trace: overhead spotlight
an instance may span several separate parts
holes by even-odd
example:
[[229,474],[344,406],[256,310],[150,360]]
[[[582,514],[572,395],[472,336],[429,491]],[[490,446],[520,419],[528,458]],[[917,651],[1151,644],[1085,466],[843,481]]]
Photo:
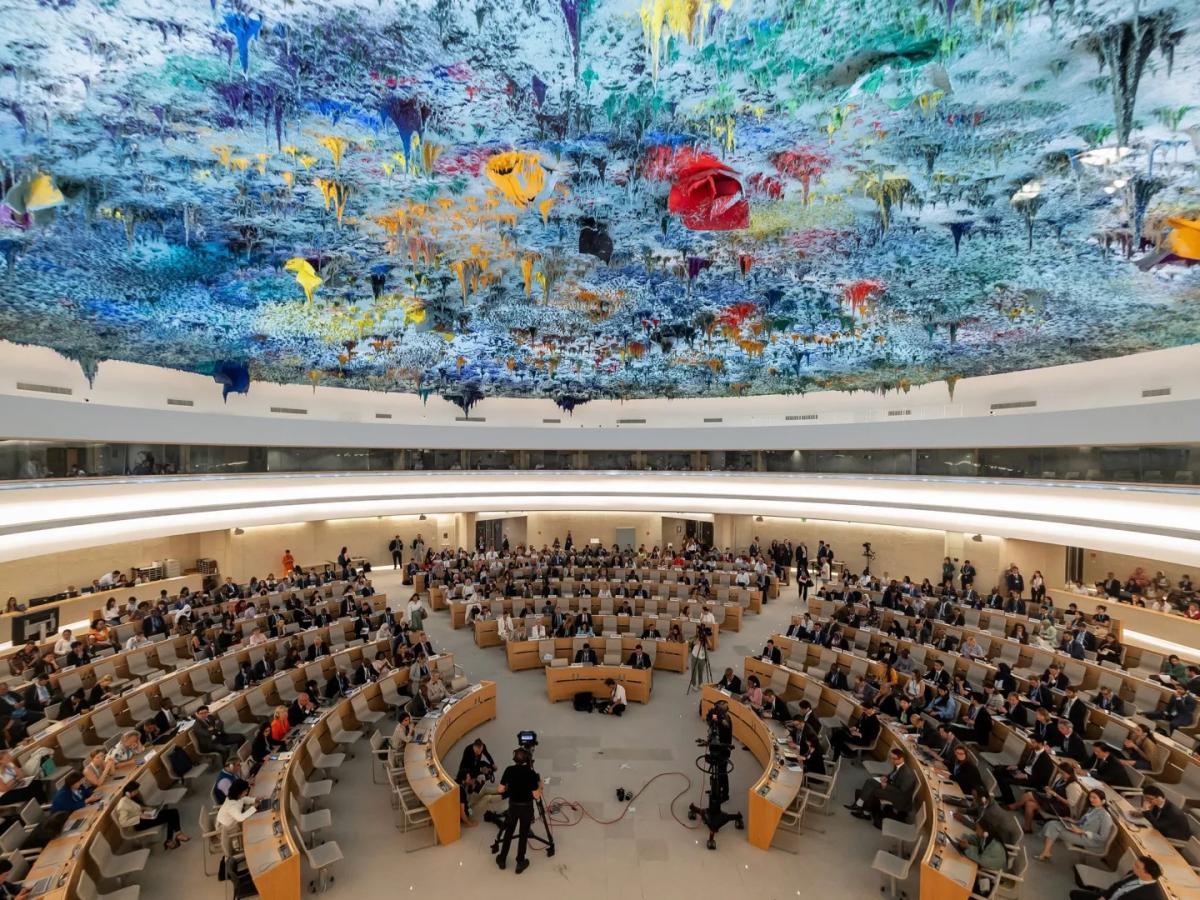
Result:
[[755,517],[755,521],[758,523],[762,523],[764,520],[763,516],[760,515]]
[[245,530],[239,526],[234,529],[234,534],[239,536],[244,534]]
[[976,534],[971,537],[973,542],[982,542],[984,537],[980,534]]
[[426,521],[427,517],[424,513],[419,516],[419,521]]

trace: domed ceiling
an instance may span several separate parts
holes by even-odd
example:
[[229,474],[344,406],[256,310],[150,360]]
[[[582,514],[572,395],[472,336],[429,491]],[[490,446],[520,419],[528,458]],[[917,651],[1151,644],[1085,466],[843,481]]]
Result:
[[884,389],[1059,364],[1200,341],[1200,172],[1200,6],[1191,2],[1080,0],[424,0],[418,3],[294,0],[0,0],[5,28],[0,51],[0,249],[0,337],[50,347],[78,361],[90,375],[109,358],[211,374],[228,394],[257,380],[422,393],[470,406],[486,396],[547,397],[568,409],[591,398],[674,397]]

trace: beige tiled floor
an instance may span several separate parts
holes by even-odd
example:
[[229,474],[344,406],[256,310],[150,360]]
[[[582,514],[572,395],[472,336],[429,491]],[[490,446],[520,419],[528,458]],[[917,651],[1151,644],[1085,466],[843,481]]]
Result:
[[[687,829],[669,816],[670,800],[690,782],[690,787],[674,808],[685,824],[687,803],[698,799],[699,781],[694,740],[703,734],[683,675],[655,672],[652,701],[646,706],[634,704],[620,720],[574,712],[568,703],[548,704],[541,672],[509,673],[501,649],[478,650],[467,630],[451,631],[446,613],[434,614],[430,626],[436,645],[453,650],[471,678],[495,679],[500,686],[498,719],[478,731],[499,761],[507,759],[518,729],[533,728],[542,738],[536,766],[548,781],[547,797],[583,802],[598,819],[616,818],[623,808],[615,799],[616,786],[635,790],[659,772],[680,772],[655,781],[617,824],[603,826],[591,821],[555,829],[557,852],[551,860],[540,850],[531,854],[532,867],[520,876],[497,870],[487,850],[496,830],[486,823],[466,831],[458,844],[407,854],[402,852],[384,787],[372,785],[364,744],[358,758],[345,762],[330,803],[334,827],[321,838],[337,840],[344,854],[328,897],[391,897],[437,890],[439,896],[504,900],[554,891],[558,896],[631,900],[671,900],[682,897],[713,898],[867,897],[878,895],[884,880],[870,866],[883,841],[879,833],[841,810],[819,822],[827,831],[805,833],[799,854],[755,849],[730,825],[720,835],[716,852],[705,849],[700,831]],[[215,877],[203,877],[198,841],[170,854],[157,849],[140,880],[143,898],[170,898],[185,884],[189,900],[217,900],[228,895]],[[725,635],[713,667],[718,672],[760,648],[767,635],[788,620],[797,602],[789,592],[758,616],[747,615],[742,633]],[[1025,898],[1063,898],[1071,885],[1067,855],[1060,852],[1057,865],[1033,864]],[[737,753],[731,795],[741,797],[761,772],[749,752]],[[376,585],[396,601],[406,596],[390,569],[374,574]],[[186,800],[181,813],[192,834],[205,794]],[[851,768],[841,787],[843,803],[862,779],[861,770]],[[917,889],[915,876],[906,887],[913,897]],[[456,766],[460,746],[450,756]]]

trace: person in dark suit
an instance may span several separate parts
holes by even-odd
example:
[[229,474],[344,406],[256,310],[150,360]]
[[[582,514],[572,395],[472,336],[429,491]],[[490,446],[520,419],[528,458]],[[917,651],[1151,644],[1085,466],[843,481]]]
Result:
[[1055,766],[1042,740],[1031,735],[1023,764],[1006,767],[995,771],[998,791],[1004,804],[1008,805],[1014,802],[1013,786],[1017,786],[1035,790],[1043,788],[1049,783],[1055,773]]
[[935,659],[925,676],[925,680],[933,682],[937,687],[948,686],[951,682],[951,676],[949,672],[945,670],[944,663],[941,659]]
[[350,682],[340,670],[335,668],[335,670],[327,680],[323,692],[324,697],[328,700],[333,700],[347,693],[351,688]]
[[735,674],[731,667],[726,669],[718,683],[717,687],[734,695],[740,695],[742,692],[742,681],[740,677]]
[[830,745],[832,749],[832,757],[835,761],[846,753],[859,748],[868,747],[874,744],[881,730],[881,725],[874,706],[864,705],[857,723],[852,726],[844,726],[834,729],[830,737]]
[[1175,694],[1167,702],[1164,708],[1160,711],[1147,712],[1145,717],[1151,720],[1165,722],[1167,734],[1170,735],[1175,729],[1185,727],[1191,724],[1195,715],[1196,705],[1196,696],[1188,692],[1186,684],[1177,682],[1174,686]]
[[895,815],[902,818],[907,816],[912,807],[913,797],[917,783],[917,776],[906,763],[904,752],[898,748],[893,748],[889,753],[889,761],[893,767],[887,776],[869,778],[856,792],[854,802],[846,806],[855,817],[880,823],[882,816],[884,803],[890,804]]
[[1142,810],[1149,822],[1166,838],[1177,841],[1188,841],[1191,837],[1191,828],[1187,814],[1168,800],[1161,788],[1156,785],[1146,785],[1142,791],[1143,797]]
[[662,639],[661,633],[654,624],[644,629],[641,635],[641,639],[649,639],[658,640]]
[[1107,686],[1101,688],[1099,693],[1092,700],[1092,705],[1106,712],[1120,716],[1124,715],[1124,701],[1117,695],[1113,692],[1112,688]]
[[1057,725],[1057,730],[1060,736],[1057,746],[1059,754],[1085,765],[1088,758],[1086,747],[1082,738],[1076,730],[1071,722],[1065,719],[1059,719]]
[[289,706],[287,711],[289,726],[293,728],[302,723],[307,717],[315,712],[317,708],[307,693],[301,693],[297,697]]
[[826,685],[838,690],[849,690],[849,684],[846,676],[838,664],[833,664],[825,677],[824,682]]
[[782,652],[775,644],[773,640],[769,639],[764,647],[760,657],[763,660],[779,666],[782,662]]
[[329,649],[323,637],[319,634],[314,637],[313,643],[309,646],[305,655],[307,660],[311,662],[329,653]]
[[653,667],[653,662],[649,654],[645,652],[641,644],[638,644],[628,659],[627,664],[636,669],[649,669]]
[[1028,710],[1015,692],[1008,695],[1003,708],[999,714],[1011,724],[1018,727],[1028,727]]
[[[38,675],[23,693],[23,700],[24,708],[27,712],[25,721],[30,722],[45,716],[45,708],[61,700],[61,694],[51,687],[49,674],[43,673]],[[36,719],[33,714],[37,714]]]
[[966,796],[972,795],[976,789],[982,788],[983,782],[979,769],[971,759],[966,747],[960,744],[954,748],[952,762],[948,769],[950,776]]
[[205,705],[197,709],[192,729],[197,741],[197,745],[202,753],[216,753],[223,759],[227,758],[241,744],[241,740],[238,736],[226,733],[223,722],[217,717],[211,714],[209,707]]
[[1132,787],[1132,779],[1126,766],[1122,765],[1119,758],[1108,745],[1100,740],[1093,745],[1093,753],[1084,763],[1085,767],[1091,772],[1092,777],[1106,784],[1116,788],[1125,788]]
[[596,664],[598,661],[596,652],[590,646],[586,641],[575,655],[574,660],[575,663],[585,663]]
[[807,734],[815,738],[819,736],[821,726],[817,715],[808,700],[801,700],[798,706],[798,711],[796,716],[785,724],[794,741],[799,744],[803,743],[803,739]]
[[773,690],[767,689],[764,693],[764,699],[762,717],[785,723],[792,718],[791,714],[783,698],[775,694]]
[[1065,697],[1061,710],[1061,715],[1071,722],[1076,733],[1082,737],[1086,732],[1086,727],[1090,712],[1086,703],[1079,695],[1075,687],[1069,685],[1065,690]]
[[1082,888],[1070,891],[1069,900],[1138,900],[1161,900],[1164,896],[1159,880],[1162,874],[1161,866],[1150,856],[1140,856],[1134,860],[1131,872],[1105,889]]
[[972,693],[970,704],[963,714],[963,721],[952,725],[953,730],[962,741],[978,744],[986,749],[989,743],[992,729],[992,718],[986,707],[986,698],[982,693]]

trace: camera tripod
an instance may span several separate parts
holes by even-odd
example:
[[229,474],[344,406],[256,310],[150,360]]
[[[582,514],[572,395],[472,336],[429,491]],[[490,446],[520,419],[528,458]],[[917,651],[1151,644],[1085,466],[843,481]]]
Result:
[[[722,805],[729,797],[728,776],[734,767],[732,761],[726,753],[710,750],[696,759],[696,767],[707,776],[709,781],[707,806],[702,807],[696,804],[689,804],[687,816],[690,822],[699,818],[708,828],[709,834],[706,845],[709,850],[716,850],[715,836],[719,830],[731,821],[735,822],[735,827],[739,830],[745,829],[744,817],[741,812],[727,813],[722,810]],[[703,788],[701,798],[703,802]]]
[[710,662],[706,651],[703,657],[691,656],[691,672],[689,684],[687,690],[687,694],[701,690],[704,684],[712,684],[713,680]]
[[[532,825],[528,837],[530,843],[537,842],[545,847],[547,858],[555,856],[555,845],[551,828],[542,799],[535,797],[535,825],[539,818],[545,830],[545,837],[537,833]],[[491,846],[490,851],[493,856],[499,852],[501,840],[500,836],[504,829],[506,817],[495,811],[489,810],[483,814],[483,819],[498,827],[497,835]]]

